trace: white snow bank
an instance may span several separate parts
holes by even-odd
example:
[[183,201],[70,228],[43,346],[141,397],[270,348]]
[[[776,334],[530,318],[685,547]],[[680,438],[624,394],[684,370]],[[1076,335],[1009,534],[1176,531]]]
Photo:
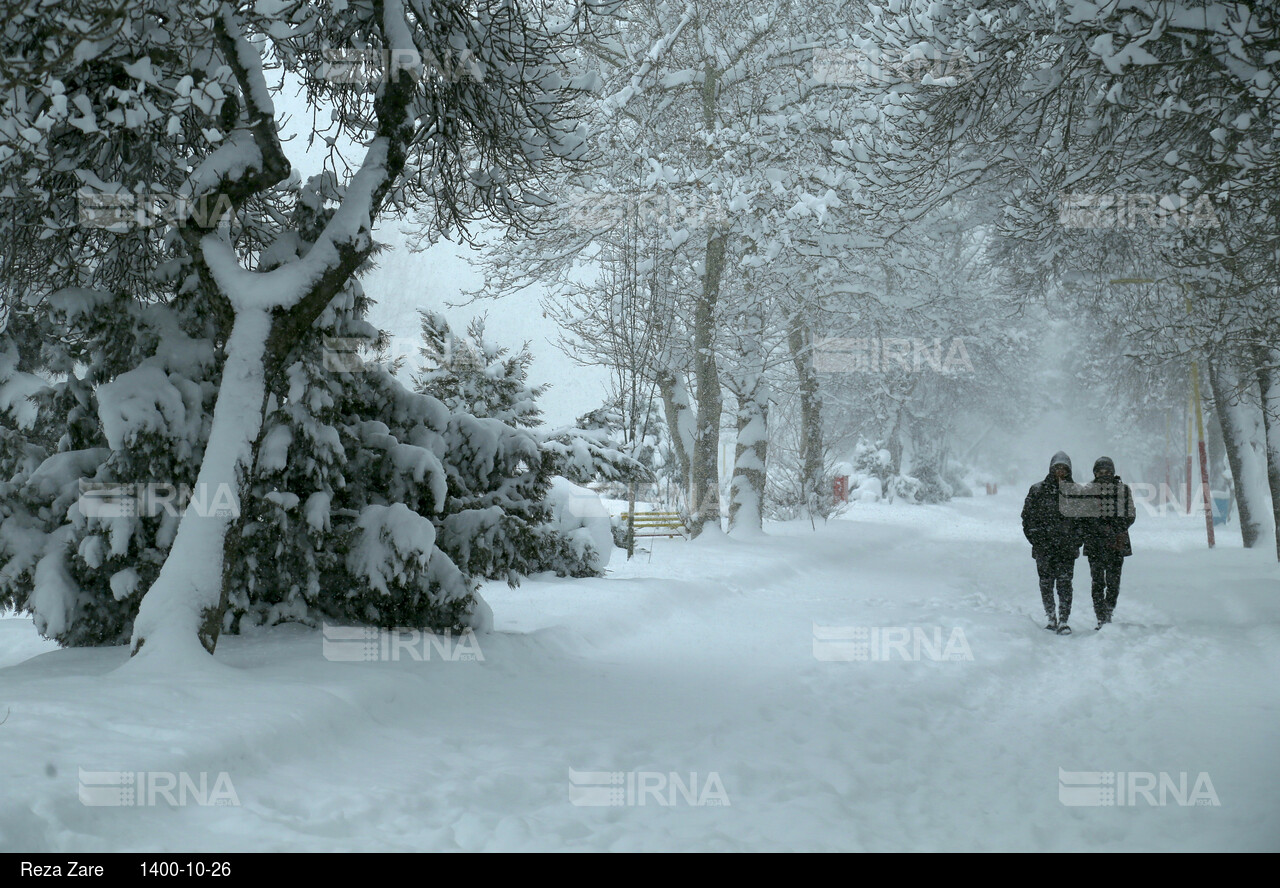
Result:
[[[488,584],[496,632],[475,638],[484,659],[455,656],[472,642],[406,637],[326,653],[325,633],[289,627],[222,639],[216,658],[222,670],[170,674],[111,671],[128,657],[124,648],[54,651],[1,671],[0,842],[2,851],[793,850],[1275,850],[1280,829],[1280,724],[1274,714],[1280,683],[1280,569],[1266,551],[1245,552],[1226,530],[1209,552],[1199,519],[1138,517],[1114,625],[1093,633],[1084,563],[1076,569],[1075,636],[1057,637],[1041,629],[1034,564],[1018,524],[1021,494],[910,508],[862,506],[812,532],[807,522],[766,525],[767,536],[750,541],[668,542],[646,557],[616,562],[608,578]],[[239,805],[91,807],[80,802],[80,769],[227,774]],[[1064,805],[1063,780],[1086,772],[1210,780],[1219,804]],[[0,664],[33,651],[8,624],[0,619]],[[961,658],[929,656],[936,632],[944,643],[962,634]],[[722,787],[727,805],[696,804],[708,787]],[[904,651],[879,643],[905,632]]]

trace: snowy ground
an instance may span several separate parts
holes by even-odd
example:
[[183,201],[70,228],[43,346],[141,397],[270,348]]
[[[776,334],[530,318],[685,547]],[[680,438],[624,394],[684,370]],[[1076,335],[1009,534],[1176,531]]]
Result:
[[[1094,633],[1085,561],[1078,563],[1074,637],[1044,632],[1032,561],[1017,526],[1019,493],[926,507],[860,505],[814,534],[806,524],[774,525],[761,541],[659,541],[630,565],[616,556],[607,579],[579,581],[537,580],[515,589],[488,587],[498,632],[478,639],[483,660],[445,660],[440,647],[418,647],[393,663],[325,660],[320,633],[290,629],[222,641],[214,668],[194,674],[142,674],[120,649],[47,651],[25,619],[0,621],[0,773],[0,850],[963,850],[1280,850],[1280,571],[1267,551],[1243,551],[1235,527],[1219,528],[1220,546],[1208,553],[1197,519],[1138,517],[1114,626]],[[225,772],[239,805],[96,807],[79,801],[79,769],[219,775]],[[1173,791],[1102,807],[1062,803],[1091,797],[1078,772],[1126,772],[1120,782],[1188,778],[1187,793],[1203,773],[1220,805],[1182,805]],[[872,652],[828,637],[854,628],[879,643],[901,632],[963,644],[972,659],[939,660],[929,646]],[[623,772],[616,805],[580,804],[603,799],[570,772]],[[673,771],[693,793],[673,792]]]

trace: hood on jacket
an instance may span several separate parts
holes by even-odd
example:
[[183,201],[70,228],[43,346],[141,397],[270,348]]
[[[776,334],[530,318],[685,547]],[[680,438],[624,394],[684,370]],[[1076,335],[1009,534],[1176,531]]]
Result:
[[1056,484],[1057,480],[1053,470],[1055,466],[1064,465],[1068,471],[1064,482],[1075,484],[1072,474],[1071,462],[1069,456],[1063,451],[1059,451],[1054,456],[1051,461],[1049,470],[1046,475],[1044,484]]
[[1096,477],[1100,468],[1109,468],[1113,476],[1116,474],[1114,461],[1110,457],[1102,456],[1097,459],[1093,466],[1093,472]]

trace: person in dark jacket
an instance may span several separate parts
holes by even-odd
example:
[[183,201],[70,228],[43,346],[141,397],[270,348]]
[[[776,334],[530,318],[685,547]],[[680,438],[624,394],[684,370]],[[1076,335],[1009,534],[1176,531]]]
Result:
[[[1021,515],[1024,534],[1032,546],[1032,556],[1036,561],[1042,598],[1048,622],[1045,628],[1061,634],[1069,634],[1071,630],[1068,624],[1072,601],[1072,584],[1075,565],[1082,541],[1082,527],[1079,519],[1062,513],[1062,502],[1069,492],[1079,488],[1072,479],[1070,458],[1061,450],[1052,458],[1048,477],[1030,488]],[[1057,593],[1057,607],[1055,612],[1055,584]]]
[[1094,463],[1094,480],[1083,488],[1082,494],[1090,503],[1090,516],[1084,521],[1084,552],[1089,561],[1092,584],[1091,592],[1098,629],[1110,622],[1118,597],[1123,559],[1133,553],[1128,531],[1137,518],[1131,489],[1116,475],[1113,459],[1103,456]]

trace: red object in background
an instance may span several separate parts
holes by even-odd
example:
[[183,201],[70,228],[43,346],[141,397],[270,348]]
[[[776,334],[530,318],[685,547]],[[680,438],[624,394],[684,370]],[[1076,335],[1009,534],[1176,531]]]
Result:
[[836,503],[847,502],[849,490],[848,481],[848,476],[835,476],[833,482],[833,498]]
[[998,490],[998,485],[993,482],[986,482],[985,487],[987,495],[995,495]]

